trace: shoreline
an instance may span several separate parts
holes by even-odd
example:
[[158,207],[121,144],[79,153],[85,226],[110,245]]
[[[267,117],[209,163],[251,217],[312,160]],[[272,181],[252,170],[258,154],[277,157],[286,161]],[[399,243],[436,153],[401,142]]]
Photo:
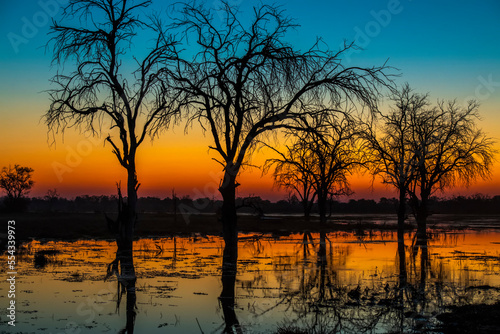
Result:
[[[317,218],[312,217],[308,220],[301,216],[293,215],[281,215],[277,214],[260,217],[246,214],[238,215],[238,227],[239,233],[261,233],[279,235],[286,235],[299,232],[353,232],[361,234],[372,231],[397,231],[396,215],[382,214],[338,214],[331,217],[325,225],[321,226]],[[114,235],[108,231],[104,213],[66,213],[62,212],[46,213],[28,213],[13,214],[0,213],[0,219],[5,221],[10,220],[16,220],[16,236],[19,241],[36,239],[61,240],[114,239]],[[138,225],[135,234],[136,239],[200,234],[222,236],[222,227],[215,214],[179,215],[159,213],[140,213]],[[435,215],[430,217],[428,221],[428,229],[433,232],[446,231],[483,230],[500,229],[500,215],[486,215]],[[405,229],[410,232],[417,228],[412,216],[406,224]],[[107,213],[108,217],[114,218],[117,213]]]

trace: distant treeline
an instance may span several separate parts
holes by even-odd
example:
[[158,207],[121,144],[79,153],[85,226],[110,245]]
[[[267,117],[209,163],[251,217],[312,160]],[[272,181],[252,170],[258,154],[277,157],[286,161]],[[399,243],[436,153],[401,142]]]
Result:
[[[32,212],[116,212],[118,207],[118,201],[116,196],[90,196],[84,195],[72,199],[60,198],[27,198],[27,211]],[[192,199],[188,196],[180,198],[174,198],[141,197],[138,201],[138,212],[173,213],[217,213],[222,205],[222,201],[208,198]],[[441,198],[433,197],[430,204],[431,213],[450,214],[454,213],[467,214],[500,214],[500,196],[493,197],[477,194],[470,196],[459,196],[448,198]],[[260,215],[277,213],[302,214],[303,210],[300,202],[293,196],[287,200],[281,200],[274,202],[255,196],[237,199],[238,212]],[[378,201],[362,199],[352,199],[347,202],[330,201],[328,211],[332,213],[395,213],[398,205],[398,200],[394,198],[383,198]],[[318,209],[316,203],[311,212],[316,214]],[[5,207],[2,203],[0,210],[4,211]],[[412,207],[408,207],[409,213]]]

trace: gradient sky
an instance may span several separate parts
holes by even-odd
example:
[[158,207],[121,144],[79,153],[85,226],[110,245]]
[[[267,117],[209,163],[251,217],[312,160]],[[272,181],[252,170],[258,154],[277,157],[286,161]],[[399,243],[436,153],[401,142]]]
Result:
[[[321,36],[331,49],[336,49],[345,41],[354,41],[364,49],[348,55],[348,63],[367,66],[378,65],[389,59],[388,64],[398,69],[401,76],[396,80],[399,85],[407,81],[417,92],[430,93],[431,101],[456,98],[460,103],[474,97],[480,101],[482,118],[480,125],[491,137],[500,138],[500,4],[497,0],[475,2],[467,1],[301,1],[269,1],[281,4],[288,14],[296,19],[301,26],[286,39],[303,50]],[[45,50],[51,15],[57,18],[60,13],[59,4],[65,0],[17,1],[2,1],[0,3],[0,46],[0,167],[16,163],[34,168],[35,186],[31,192],[31,196],[43,196],[49,188],[57,188],[61,195],[68,197],[84,194],[115,194],[115,182],[121,179],[125,186],[125,173],[101,138],[87,138],[71,128],[64,135],[56,137],[56,146],[49,146],[46,128],[41,117],[49,106],[48,96],[44,91],[50,88],[49,81],[58,68],[50,66],[51,54]],[[196,126],[186,136],[182,123],[153,141],[145,142],[139,150],[138,160],[139,196],[169,196],[173,187],[179,195],[218,197],[216,189],[222,168],[210,158],[217,157],[208,151],[210,136],[205,137]],[[285,194],[272,188],[270,176],[261,177],[259,169],[249,169],[242,172],[240,179],[239,196],[253,194],[274,200],[284,198]],[[355,176],[352,180],[354,197],[375,198],[396,195],[393,191],[377,185],[372,190],[369,176]],[[442,195],[469,194],[479,192],[491,195],[500,194],[500,164],[496,163],[492,180],[480,182],[469,189],[456,188]],[[244,0],[233,0],[229,3],[237,4],[245,14],[256,1]],[[169,2],[155,0],[154,10],[162,12]],[[252,163],[259,164],[265,160],[265,151],[255,155]],[[216,8],[221,2],[216,0],[206,2]],[[58,176],[54,167],[62,169]]]

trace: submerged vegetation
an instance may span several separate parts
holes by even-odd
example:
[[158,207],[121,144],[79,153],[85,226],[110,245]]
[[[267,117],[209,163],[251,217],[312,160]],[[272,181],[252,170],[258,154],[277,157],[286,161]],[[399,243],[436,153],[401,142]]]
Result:
[[[409,236],[404,241],[405,246],[400,253],[396,231],[375,231],[361,236],[358,232],[301,232],[284,235],[253,233],[240,234],[237,273],[234,277],[234,299],[222,300],[214,286],[233,283],[220,280],[222,264],[223,237],[201,234],[140,239],[134,242],[134,262],[136,281],[127,271],[121,271],[115,261],[117,246],[109,240],[51,241],[29,241],[19,248],[18,261],[25,280],[32,282],[18,299],[27,315],[36,312],[36,318],[24,319],[17,324],[20,331],[27,332],[32,324],[46,326],[52,331],[60,330],[69,321],[83,332],[128,327],[130,331],[160,332],[166,327],[175,332],[191,333],[206,332],[221,333],[228,324],[237,324],[243,333],[390,333],[411,332],[430,333],[439,332],[452,333],[458,329],[467,334],[478,328],[484,332],[498,330],[496,310],[500,299],[498,250],[500,245],[490,243],[499,237],[499,231],[445,233],[433,230],[424,249]],[[80,312],[98,308],[100,315]],[[54,309],[58,303],[64,303],[64,309]],[[53,300],[43,298],[46,294],[55,296]]]

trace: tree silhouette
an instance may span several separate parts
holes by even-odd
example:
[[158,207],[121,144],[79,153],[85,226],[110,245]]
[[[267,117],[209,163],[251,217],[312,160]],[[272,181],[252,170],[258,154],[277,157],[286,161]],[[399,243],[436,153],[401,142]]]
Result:
[[24,196],[26,196],[34,185],[32,178],[33,169],[29,167],[25,167],[15,164],[14,167],[3,167],[0,173],[0,187],[6,192],[7,198],[5,199],[5,203],[8,209],[14,211],[18,211],[23,210],[25,205]]
[[430,197],[437,192],[454,186],[460,183],[467,186],[479,178],[486,179],[490,176],[496,152],[493,147],[495,141],[477,127],[476,122],[479,118],[478,105],[476,101],[469,101],[465,107],[459,106],[454,100],[447,103],[440,101],[436,107],[414,110],[411,117],[411,129],[409,133],[411,137],[412,150],[415,156],[415,175],[408,189],[412,205],[414,209],[417,222],[419,239],[425,240],[426,226],[426,220],[429,214],[428,205]]
[[[174,100],[168,87],[168,75],[169,61],[175,57],[175,42],[167,36],[159,19],[153,18],[149,23],[140,18],[141,11],[150,5],[151,1],[134,2],[125,0],[70,0],[64,9],[62,19],[76,26],[62,25],[55,21],[51,29],[52,38],[48,45],[52,44],[53,63],[57,65],[67,64],[74,60],[75,67],[73,71],[67,74],[59,73],[52,78],[52,83],[57,87],[49,91],[51,102],[50,107],[44,117],[50,131],[63,133],[66,128],[76,127],[83,131],[89,131],[93,134],[106,133],[102,128],[106,124],[111,124],[105,141],[112,146],[113,152],[121,165],[127,172],[127,201],[125,218],[120,223],[119,237],[127,247],[131,247],[136,219],[137,192],[139,185],[136,170],[136,158],[137,150],[147,135],[155,132],[160,124],[168,125],[177,111],[173,106]],[[133,56],[129,55],[134,37],[140,32],[146,31],[154,35],[151,47],[142,51],[146,54],[139,60],[136,52]]]
[[49,211],[52,212],[54,204],[56,204],[60,197],[59,193],[58,193],[56,188],[52,188],[54,189],[48,189],[46,194],[44,197],[44,198],[48,203],[49,207]]
[[285,189],[298,195],[302,206],[305,218],[309,218],[312,207],[317,194],[314,189],[312,176],[310,172],[311,166],[311,153],[305,141],[301,140],[297,140],[291,145],[285,145],[284,152],[269,146],[279,154],[281,158],[267,159],[262,172],[267,173],[274,165],[273,177],[275,185]]
[[380,177],[383,183],[395,187],[399,193],[398,216],[398,238],[402,239],[406,210],[406,201],[409,187],[413,180],[416,166],[416,158],[411,141],[411,115],[416,113],[427,105],[427,97],[424,95],[412,94],[408,84],[390,97],[395,106],[388,114],[381,113],[378,122],[365,122],[362,136],[363,140],[362,149],[365,155],[366,166],[374,176]]
[[58,200],[60,196],[56,188],[52,188],[54,189],[48,189],[45,196],[44,195],[44,199],[51,202],[53,201],[57,201],[57,198]]
[[267,159],[265,168],[275,165],[273,176],[276,183],[286,188],[295,190],[299,195],[302,201],[306,216],[316,195],[321,224],[326,221],[327,203],[328,199],[340,195],[346,195],[351,193],[347,176],[360,164],[357,127],[353,119],[347,114],[338,113],[338,115],[323,115],[306,124],[304,132],[291,131],[288,135],[293,138],[293,144],[285,147],[285,154],[276,149],[272,149],[281,156],[275,159]]
[[[266,136],[280,129],[293,127],[293,121],[305,116],[335,111],[338,104],[345,100],[357,100],[373,108],[378,96],[380,85],[387,86],[386,66],[366,68],[358,67],[345,67],[341,61],[343,53],[353,46],[347,45],[337,53],[324,49],[322,41],[316,43],[308,50],[303,53],[284,41],[286,33],[297,26],[279,7],[264,5],[255,7],[249,24],[245,25],[240,19],[236,8],[223,1],[221,15],[214,15],[214,11],[195,3],[190,3],[183,6],[176,24],[197,47],[194,59],[185,60],[177,73],[179,88],[185,95],[185,106],[191,112],[189,121],[198,121],[211,135],[214,144],[209,147],[220,155],[216,160],[223,166],[224,175],[218,188],[223,198],[222,215],[223,232],[226,243],[232,243],[236,252],[237,229],[235,200],[238,174],[242,166],[248,163],[252,152],[259,140],[265,140]],[[222,17],[221,23],[217,22],[216,17]]]
[[372,173],[381,177],[384,183],[393,185],[399,192],[398,224],[402,228],[405,217],[405,203],[408,194],[417,220],[419,239],[424,239],[426,231],[426,220],[429,214],[428,205],[430,198],[435,192],[462,183],[467,185],[479,178],[489,178],[496,151],[493,147],[494,141],[477,128],[475,121],[479,119],[478,104],[474,101],[468,102],[467,106],[462,108],[453,101],[447,103],[441,102],[433,108],[428,101],[428,95],[414,93],[407,83],[392,99],[395,103],[395,108],[388,115],[382,114],[379,122],[383,123],[378,134],[375,125],[365,123],[364,140],[364,149],[368,157],[368,166]]

